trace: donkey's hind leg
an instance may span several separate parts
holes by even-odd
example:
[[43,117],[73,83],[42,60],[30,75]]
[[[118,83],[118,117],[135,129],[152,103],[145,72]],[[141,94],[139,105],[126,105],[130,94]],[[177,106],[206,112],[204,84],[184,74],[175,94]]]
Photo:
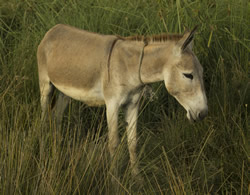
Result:
[[54,90],[54,86],[49,82],[51,81],[45,80],[39,80],[40,88],[40,98],[42,113],[42,120],[45,120],[49,109],[49,105],[51,102],[51,98]]
[[56,123],[57,127],[61,128],[62,123],[63,115],[64,112],[67,107],[70,100],[70,98],[62,93],[60,92],[53,111],[54,112],[53,114],[54,118],[56,121]]

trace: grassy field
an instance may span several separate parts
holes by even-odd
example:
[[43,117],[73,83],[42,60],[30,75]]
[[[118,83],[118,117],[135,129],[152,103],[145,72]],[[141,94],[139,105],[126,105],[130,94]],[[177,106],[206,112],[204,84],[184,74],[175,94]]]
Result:
[[194,50],[204,68],[205,85],[208,99],[209,115],[203,122],[190,124],[186,118],[184,109],[167,93],[162,82],[152,85],[158,99],[149,103],[146,98],[141,105],[138,128],[139,144],[137,149],[141,174],[144,179],[143,185],[139,188],[129,169],[127,144],[124,123],[120,122],[119,130],[122,140],[115,157],[119,161],[120,177],[117,181],[118,194],[250,194],[249,181],[249,98],[250,8],[249,0],[133,0],[122,1],[114,0],[0,0],[0,194],[112,194],[114,187],[111,181],[113,177],[110,171],[112,164],[107,149],[107,129],[105,108],[90,108],[79,102],[73,100],[65,116],[64,125],[61,130],[55,130],[52,125],[47,128],[42,127],[40,116],[39,93],[36,54],[37,46],[47,30],[57,23],[68,24],[91,31],[106,34],[116,34],[124,36],[139,34],[184,33],[184,26],[191,28],[198,24],[199,29],[195,39]]

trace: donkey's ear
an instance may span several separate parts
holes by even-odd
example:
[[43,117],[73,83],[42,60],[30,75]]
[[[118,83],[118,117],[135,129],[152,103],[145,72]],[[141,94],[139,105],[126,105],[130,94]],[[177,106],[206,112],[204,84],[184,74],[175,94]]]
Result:
[[196,25],[193,29],[192,31],[186,32],[184,33],[183,37],[179,40],[177,44],[181,49],[181,51],[183,51],[188,47],[186,46],[190,46],[192,50],[192,41],[194,37],[194,33],[195,33],[198,27],[198,25]]

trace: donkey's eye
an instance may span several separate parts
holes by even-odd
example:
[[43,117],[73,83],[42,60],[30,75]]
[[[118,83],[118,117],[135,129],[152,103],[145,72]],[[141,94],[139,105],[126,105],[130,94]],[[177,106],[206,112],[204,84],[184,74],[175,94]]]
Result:
[[191,74],[183,73],[183,75],[187,78],[191,79],[192,80],[193,79],[193,75]]

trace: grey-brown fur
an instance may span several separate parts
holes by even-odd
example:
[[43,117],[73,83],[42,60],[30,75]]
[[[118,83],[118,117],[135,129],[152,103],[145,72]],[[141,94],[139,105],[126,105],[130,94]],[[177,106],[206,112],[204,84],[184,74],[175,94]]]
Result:
[[107,119],[109,131],[109,149],[112,157],[119,142],[117,129],[118,123],[118,114],[119,108],[126,104],[126,115],[125,119],[128,124],[126,129],[132,170],[135,175],[139,172],[136,164],[137,160],[136,155],[136,145],[137,141],[136,130],[138,114],[138,105],[143,89],[142,85],[160,81],[164,81],[166,88],[170,94],[174,96],[186,110],[188,119],[192,121],[203,119],[207,114],[207,101],[203,81],[202,68],[197,58],[192,51],[192,42],[195,30],[186,33],[182,35],[164,35],[144,37],[143,36],[123,37],[111,35],[103,35],[89,32],[65,25],[59,24],[48,31],[39,45],[37,53],[42,112],[42,119],[46,116],[47,107],[50,101],[50,95],[55,87],[62,92],[55,106],[55,112],[57,123],[61,123],[63,113],[68,103],[70,97],[94,106],[101,105],[106,105]]

